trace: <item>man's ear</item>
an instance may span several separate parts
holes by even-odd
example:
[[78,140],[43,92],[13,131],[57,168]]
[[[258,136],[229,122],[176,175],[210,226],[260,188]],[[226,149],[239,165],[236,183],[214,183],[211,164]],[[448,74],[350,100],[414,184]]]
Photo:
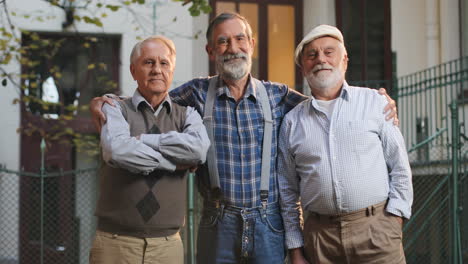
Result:
[[135,68],[133,63],[131,63],[130,66],[130,71],[132,76],[134,80],[136,80],[135,77]]
[[251,41],[252,53],[255,48],[256,42],[256,41],[252,36]]
[[208,43],[207,45],[206,43],[205,49],[209,57],[210,61],[214,61],[215,59],[215,54],[214,47],[213,47]]
[[347,54],[344,54],[343,63],[344,70],[345,72],[347,71],[348,63],[349,60]]

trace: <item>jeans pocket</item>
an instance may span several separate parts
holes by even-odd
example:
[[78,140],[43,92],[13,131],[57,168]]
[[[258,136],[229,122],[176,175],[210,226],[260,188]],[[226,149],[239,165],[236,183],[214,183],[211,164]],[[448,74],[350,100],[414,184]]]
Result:
[[281,215],[277,214],[267,214],[266,221],[269,228],[274,232],[279,233],[283,233],[285,232],[283,223]]
[[200,228],[208,228],[215,227],[218,221],[218,213],[216,212],[211,212],[207,213],[204,213],[201,218],[200,221],[200,225],[199,223]]

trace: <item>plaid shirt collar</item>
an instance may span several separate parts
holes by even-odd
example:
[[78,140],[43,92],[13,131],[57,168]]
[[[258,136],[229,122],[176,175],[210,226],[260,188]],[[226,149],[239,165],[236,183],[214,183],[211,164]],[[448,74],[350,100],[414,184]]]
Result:
[[[257,96],[256,91],[257,89],[255,84],[252,78],[250,73],[248,76],[247,87],[243,97],[245,99],[250,99],[256,102],[257,100]],[[218,78],[218,81],[216,95],[217,97],[226,96],[230,98],[233,98],[230,91],[228,87],[221,78]]]

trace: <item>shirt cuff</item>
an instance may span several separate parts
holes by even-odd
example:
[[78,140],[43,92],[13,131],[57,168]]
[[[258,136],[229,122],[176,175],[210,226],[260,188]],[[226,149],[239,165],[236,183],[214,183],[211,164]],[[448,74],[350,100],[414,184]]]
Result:
[[140,136],[140,140],[146,145],[157,151],[159,150],[160,142],[160,134],[141,134]]
[[164,159],[160,159],[158,168],[156,169],[164,170],[168,171],[173,172],[176,170],[176,165],[171,162],[168,160]]
[[411,217],[411,207],[410,207],[403,201],[394,199],[390,199],[387,205],[386,210],[389,213],[408,219]]
[[299,248],[304,246],[303,234],[302,231],[298,230],[293,230],[295,231],[286,231],[286,233],[285,240],[287,249]]

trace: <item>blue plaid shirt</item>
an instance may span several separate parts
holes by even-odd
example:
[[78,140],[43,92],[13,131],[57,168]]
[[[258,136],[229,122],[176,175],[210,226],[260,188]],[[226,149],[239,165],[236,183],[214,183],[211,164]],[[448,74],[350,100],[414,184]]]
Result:
[[[210,142],[216,146],[217,163],[220,179],[220,184],[225,204],[240,207],[253,207],[260,206],[260,190],[262,145],[264,125],[260,102],[252,85],[252,80],[249,79],[249,84],[243,97],[238,103],[231,95],[227,86],[221,84],[217,90],[214,105],[214,142]],[[278,203],[278,187],[276,163],[277,151],[277,141],[280,125],[285,114],[295,106],[307,98],[303,95],[282,84],[267,82],[263,82],[268,94],[272,112],[273,124],[271,159],[271,171],[268,203]],[[174,102],[186,106],[192,106],[203,116],[206,97],[210,78],[198,78],[188,82],[170,92],[170,96]],[[197,171],[199,188],[205,199],[210,199],[210,187],[208,170],[206,165]]]

